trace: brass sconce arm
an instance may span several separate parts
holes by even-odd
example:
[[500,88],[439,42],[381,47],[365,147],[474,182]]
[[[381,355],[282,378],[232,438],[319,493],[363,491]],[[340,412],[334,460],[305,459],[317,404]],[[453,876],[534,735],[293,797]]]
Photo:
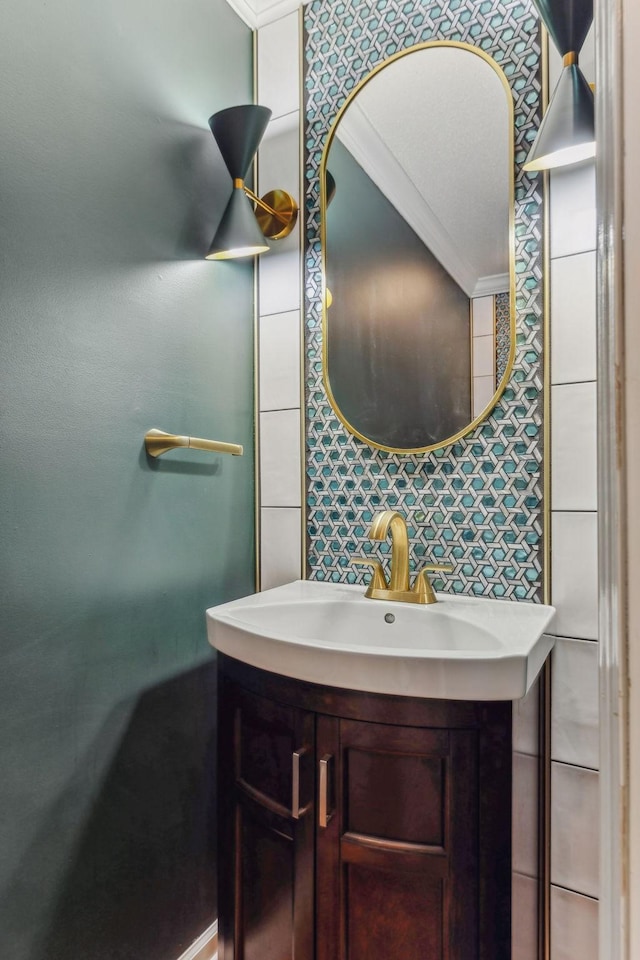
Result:
[[275,189],[266,193],[261,199],[243,182],[242,187],[246,195],[256,206],[255,215],[264,236],[271,240],[284,239],[292,232],[297,222],[298,214],[298,206],[293,197],[287,192],[281,189]]

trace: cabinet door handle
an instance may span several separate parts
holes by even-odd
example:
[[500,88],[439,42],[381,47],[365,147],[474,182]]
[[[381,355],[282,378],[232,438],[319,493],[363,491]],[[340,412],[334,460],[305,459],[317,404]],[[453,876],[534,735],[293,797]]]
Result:
[[319,827],[325,829],[333,816],[333,811],[329,812],[329,765],[333,759],[332,755],[326,754],[319,762],[319,793],[318,816]]
[[308,805],[301,808],[300,799],[300,761],[302,756],[308,752],[308,747],[303,747],[298,750],[293,752],[292,757],[292,795],[291,814],[294,819],[299,819],[308,811]]

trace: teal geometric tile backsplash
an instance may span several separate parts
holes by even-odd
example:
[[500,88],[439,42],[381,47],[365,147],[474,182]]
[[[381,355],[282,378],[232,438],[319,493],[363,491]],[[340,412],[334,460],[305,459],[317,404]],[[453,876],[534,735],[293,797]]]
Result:
[[[455,571],[434,582],[438,588],[451,592],[517,599],[541,599],[542,557],[542,394],[543,296],[542,292],[543,240],[541,178],[521,173],[521,168],[540,120],[540,47],[538,18],[528,0],[452,0],[428,3],[417,0],[382,0],[378,2],[314,0],[304,8],[305,104],[305,276],[307,575],[311,578],[353,583],[366,581],[368,575],[350,564],[350,558],[373,551],[389,557],[391,543],[373,545],[367,535],[372,516],[381,509],[399,509],[407,518],[414,561],[451,561]],[[509,80],[514,100],[516,322],[516,358],[507,388],[491,415],[469,435],[448,446],[425,454],[398,455],[371,448],[346,431],[327,400],[322,377],[322,330],[319,171],[326,136],[337,111],[353,87],[386,57],[417,43],[432,40],[455,40],[477,45],[496,60]]]

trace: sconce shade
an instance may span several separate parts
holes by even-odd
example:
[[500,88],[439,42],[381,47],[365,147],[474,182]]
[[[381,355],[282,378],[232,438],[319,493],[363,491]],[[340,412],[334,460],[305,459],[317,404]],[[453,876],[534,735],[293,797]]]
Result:
[[327,168],[325,171],[325,183],[326,205],[328,207],[334,198],[336,191],[336,180]]
[[244,179],[266,129],[272,112],[268,107],[248,104],[227,108],[212,115],[208,122],[226,165],[233,179]]
[[581,161],[595,156],[594,95],[578,65],[572,64],[564,68],[531,150],[523,169],[532,172],[563,166]]
[[[243,182],[273,112],[268,108],[252,104],[233,107],[217,112],[209,118],[209,125],[233,181],[232,194],[208,253],[206,259],[227,259],[251,256],[270,250],[265,238],[276,240],[288,237],[297,223],[298,207],[292,196],[282,189],[272,190],[261,199]],[[256,211],[250,204],[256,203]]]
[[593,0],[532,0],[542,20],[556,47],[562,56],[571,51],[580,52],[593,19]]
[[234,188],[231,197],[206,257],[209,261],[251,256],[265,252],[269,249],[259,225],[250,202],[242,188]]
[[209,260],[231,259],[256,255],[269,249],[254,213],[252,205],[246,195],[243,182],[263,136],[272,113],[270,109],[263,106],[248,104],[228,108],[216,113],[209,118],[209,125],[234,184],[232,194],[206,257]]
[[532,0],[564,61],[563,70],[523,170],[534,172],[572,164],[594,157],[596,148],[593,93],[578,65],[578,55],[583,45],[593,19],[593,0]]

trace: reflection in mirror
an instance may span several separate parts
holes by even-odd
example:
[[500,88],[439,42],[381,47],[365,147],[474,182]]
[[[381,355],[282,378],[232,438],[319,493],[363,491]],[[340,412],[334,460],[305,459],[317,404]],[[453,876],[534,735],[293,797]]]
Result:
[[324,375],[329,398],[339,417],[351,432],[378,448],[403,452],[431,449],[459,437],[490,411],[507,379],[513,352],[513,137],[511,96],[505,76],[485,54],[468,45],[436,42],[409,49],[378,68],[350,96],[332,128],[323,157],[323,248],[326,286],[324,328]]

